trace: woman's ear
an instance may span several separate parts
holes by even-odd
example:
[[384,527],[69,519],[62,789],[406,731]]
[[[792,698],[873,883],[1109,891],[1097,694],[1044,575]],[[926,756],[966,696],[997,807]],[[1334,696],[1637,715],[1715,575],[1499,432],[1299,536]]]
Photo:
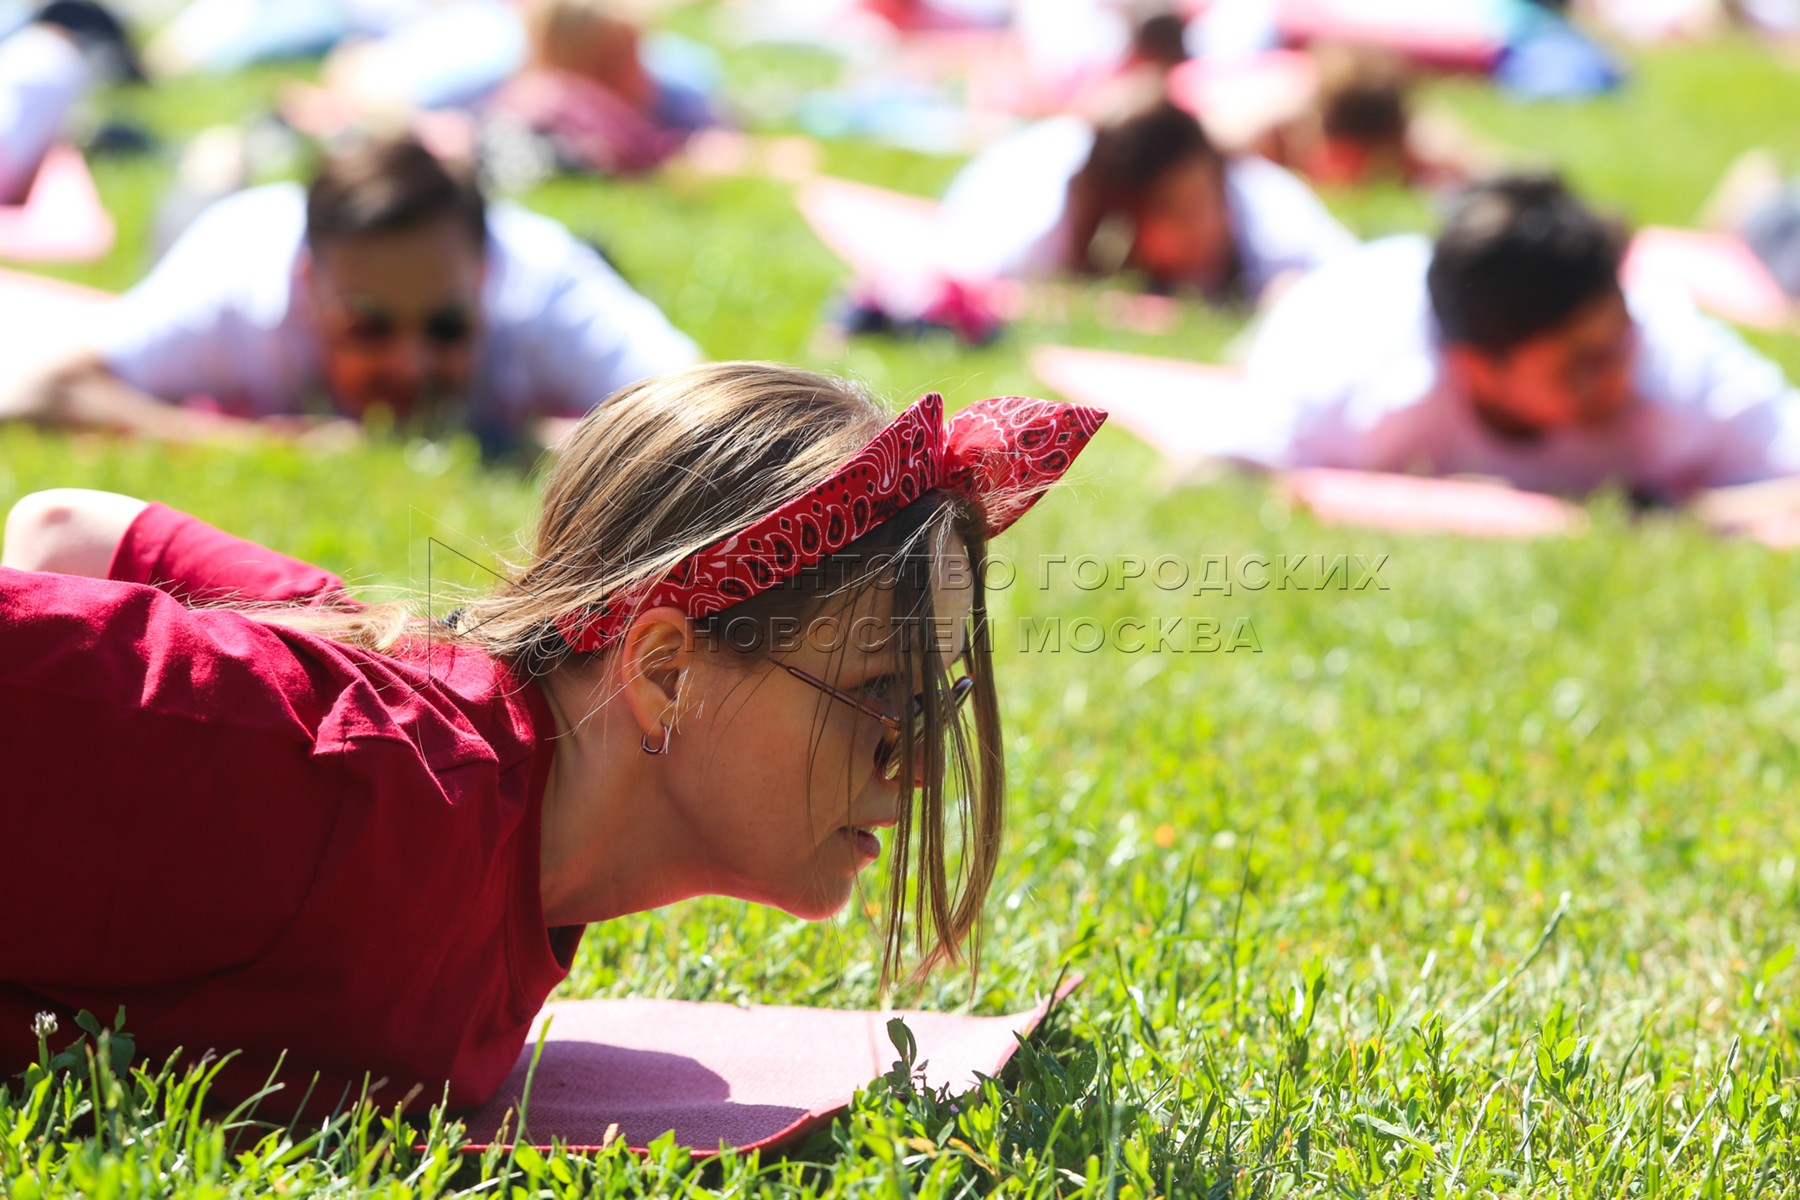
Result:
[[678,716],[683,675],[694,666],[695,640],[691,619],[677,607],[665,606],[642,611],[634,618],[626,632],[619,659],[620,680],[618,684],[643,735],[655,735],[660,728],[674,726]]

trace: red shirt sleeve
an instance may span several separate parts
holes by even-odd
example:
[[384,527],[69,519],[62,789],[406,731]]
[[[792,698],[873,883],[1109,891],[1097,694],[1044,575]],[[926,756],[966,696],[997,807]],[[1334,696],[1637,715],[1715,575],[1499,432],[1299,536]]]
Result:
[[292,920],[318,869],[346,790],[335,759],[315,754],[315,734],[334,700],[323,663],[302,654],[276,630],[236,612],[188,609],[170,595],[142,585],[0,568],[0,730],[4,730],[0,819],[5,851],[0,883],[0,982],[42,988],[99,984],[127,989],[200,977],[256,957]]
[[347,595],[344,580],[328,571],[227,533],[195,517],[153,502],[131,523],[115,551],[107,576],[113,580],[153,585],[191,606],[234,602],[296,604],[350,609],[361,606]]
[[90,1009],[108,1020],[119,1005],[153,1062],[181,1048],[244,1051],[218,1078],[215,1094],[241,1099],[264,1082],[280,1060],[289,1089],[269,1107],[293,1111],[317,1071],[325,1104],[368,1072],[390,1081],[386,1104],[419,1084],[423,1104],[449,1090],[459,1106],[483,1101],[512,1068],[534,1012],[567,970],[545,929],[539,889],[539,814],[555,726],[541,694],[479,651],[443,645],[441,662],[414,654],[376,655],[227,609],[187,608],[172,593],[138,583],[0,569],[0,1078],[34,1060],[30,1016],[41,1008]]

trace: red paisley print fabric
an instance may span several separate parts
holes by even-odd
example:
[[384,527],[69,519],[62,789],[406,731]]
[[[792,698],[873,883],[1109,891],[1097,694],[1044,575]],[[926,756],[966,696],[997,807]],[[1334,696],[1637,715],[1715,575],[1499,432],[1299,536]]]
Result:
[[583,653],[604,648],[623,634],[633,612],[669,604],[701,619],[760,593],[847,546],[927,492],[940,487],[969,494],[981,505],[990,538],[1008,528],[1061,476],[1107,418],[1101,409],[1021,397],[981,400],[944,425],[942,395],[930,392],[915,402],[830,477],[738,533],[692,556],[659,581],[559,621],[559,631],[572,648]]

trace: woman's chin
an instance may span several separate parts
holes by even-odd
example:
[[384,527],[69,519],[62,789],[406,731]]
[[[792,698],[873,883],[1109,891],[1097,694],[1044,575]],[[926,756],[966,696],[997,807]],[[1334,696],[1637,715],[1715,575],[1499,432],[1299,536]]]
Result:
[[825,887],[808,893],[765,902],[796,918],[809,921],[824,921],[835,917],[843,912],[851,896],[851,889],[847,886],[837,887]]

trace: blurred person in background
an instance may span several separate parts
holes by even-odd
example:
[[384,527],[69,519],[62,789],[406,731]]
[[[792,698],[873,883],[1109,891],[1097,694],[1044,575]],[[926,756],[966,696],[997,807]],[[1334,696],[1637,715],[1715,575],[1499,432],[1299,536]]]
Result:
[[1338,260],[1294,286],[1272,309],[1251,344],[1246,377],[1267,405],[1230,456],[1271,468],[1316,467],[1494,477],[1540,492],[1580,494],[1608,485],[1624,488],[1641,504],[1690,502],[1712,489],[1800,475],[1800,398],[1779,370],[1722,324],[1697,312],[1683,293],[1620,286],[1619,267],[1627,239],[1624,227],[1581,202],[1556,176],[1514,174],[1477,184],[1460,199],[1435,244],[1421,235],[1386,238]]
[[1784,175],[1779,159],[1768,147],[1757,147],[1744,153],[1730,165],[1704,206],[1700,222],[1708,227],[1738,236],[1760,260],[1790,300],[1800,300],[1800,179]]
[[109,10],[88,0],[56,0],[37,9],[23,26],[0,38],[0,204],[18,203],[26,194],[46,153],[57,139],[66,134],[71,113],[93,82],[142,81],[143,74],[120,23]]
[[931,0],[857,0],[854,7],[892,25],[901,34],[907,33],[996,27],[1006,22],[1008,5],[990,0],[935,2]]
[[934,219],[933,244],[918,278],[868,281],[841,322],[848,333],[949,327],[969,342],[986,342],[997,333],[1022,284],[1035,285],[1058,279],[1136,275],[1154,293],[1188,296],[1219,304],[1265,304],[1292,280],[1358,244],[1305,185],[1286,170],[1257,157],[1221,155],[1194,116],[1164,99],[1161,79],[1155,72],[1120,79],[1107,98],[1115,115],[1096,121],[1072,114],[1036,122],[976,155],[952,181]]
[[[1016,63],[1010,67],[1014,79],[1000,81],[1014,93],[1002,99],[1013,112],[1045,116],[1086,110],[1097,93],[1102,99],[1114,79],[1135,74],[1166,73],[1188,59],[1186,16],[1164,0],[1015,0],[1011,30]],[[994,90],[982,63],[971,66],[969,84],[972,97]]]
[[900,40],[939,33],[997,29],[1009,24],[1019,0],[728,0],[729,24],[740,41],[813,46],[855,58],[890,49]]
[[667,67],[668,54],[652,54],[641,29],[618,0],[535,0],[527,8],[529,46],[526,67],[503,86],[482,111],[490,123],[505,122],[548,140],[559,162],[576,169],[608,174],[630,173],[654,167],[682,148],[692,132],[719,124],[709,85],[691,70],[684,75]]
[[1447,112],[1419,109],[1414,96],[1415,72],[1396,54],[1365,47],[1322,44],[1311,49],[1311,87],[1296,87],[1257,109],[1232,105],[1229,93],[1221,96],[1226,112],[1204,111],[1199,114],[1210,132],[1233,149],[1260,155],[1322,186],[1358,186],[1384,179],[1422,188],[1461,183],[1498,165],[1497,157]]
[[406,22],[434,11],[444,11],[463,0],[274,0],[186,0],[147,38],[143,60],[155,77],[168,78],[192,74],[226,75],[260,64],[321,56],[345,38],[382,36]]
[[1195,117],[1162,98],[1160,84],[1149,94],[1134,86],[1111,115],[1095,122],[1073,114],[1036,123],[980,154],[952,181],[943,201],[945,273],[953,278],[1023,278],[1140,272],[1155,291],[1194,292],[1210,300],[1262,301],[1284,283],[1355,247],[1356,240],[1293,174],[1261,158],[1225,156],[1215,147]]
[[1572,5],[1583,19],[1620,37],[1643,43],[1690,42],[1720,37],[1736,26],[1775,39],[1791,40],[1800,34],[1800,3],[1795,0],[1582,0]]
[[[314,136],[333,137],[363,122],[414,123],[429,137],[428,125],[455,116],[469,128],[463,137],[504,142],[524,137],[542,139],[555,167],[620,175],[648,169],[680,150],[691,132],[719,123],[714,101],[719,67],[711,51],[666,32],[645,34],[639,0],[457,0],[426,11],[379,38],[348,41],[333,51],[324,65],[322,86],[292,84],[281,107],[288,122]],[[518,147],[500,146],[497,152],[517,158]]]
[[371,140],[324,161],[309,187],[279,183],[229,195],[202,214],[143,282],[107,306],[84,348],[45,368],[0,402],[0,416],[54,426],[100,428],[180,440],[253,432],[243,420],[306,418],[365,420],[380,409],[403,426],[428,431],[469,430],[493,454],[557,438],[566,425],[627,384],[698,359],[696,345],[559,223],[510,204],[487,205],[473,179],[406,137]]

